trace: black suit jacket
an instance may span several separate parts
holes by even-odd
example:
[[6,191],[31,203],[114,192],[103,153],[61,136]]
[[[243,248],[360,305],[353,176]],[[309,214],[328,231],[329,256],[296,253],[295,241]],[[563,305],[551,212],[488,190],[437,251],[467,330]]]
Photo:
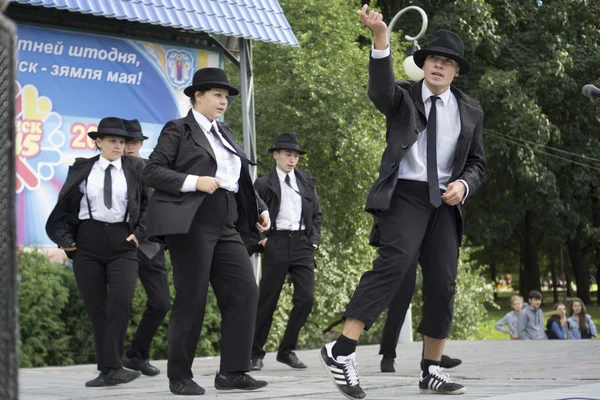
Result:
[[[422,97],[422,82],[395,81],[391,55],[381,59],[370,58],[368,95],[378,110],[386,116],[386,147],[381,160],[379,175],[369,192],[365,210],[375,215],[380,210],[389,210],[393,192],[398,178],[398,167],[408,150],[417,140],[419,135],[428,125]],[[457,100],[461,125],[461,131],[456,145],[453,170],[451,175],[450,182],[462,179],[468,183],[470,197],[479,187],[484,177],[485,157],[483,145],[483,110],[478,102],[455,88],[450,87]],[[459,205],[455,207],[458,220],[457,226],[459,243],[463,233],[461,209]],[[378,245],[378,233],[375,225],[371,238],[371,244]]]
[[[182,193],[181,188],[186,178],[190,174],[201,176],[216,176],[217,164],[215,154],[207,138],[190,111],[186,117],[168,122],[163,128],[155,148],[144,170],[143,177],[147,184],[155,190],[149,202],[147,228],[148,236],[155,241],[163,241],[163,235],[182,234],[188,233],[194,216],[208,193],[199,191]],[[261,212],[267,209],[265,204],[256,194],[249,172],[248,162],[242,160],[239,188],[236,198],[238,206],[238,221],[236,226],[247,246],[260,240],[260,234],[255,225]],[[228,125],[218,122],[219,131],[238,153],[244,155],[243,151],[235,142],[234,136]]]
[[[302,196],[302,215],[305,228],[305,233],[309,238],[311,243],[318,246],[320,241],[321,222],[322,218],[320,203],[314,184],[314,178],[307,172],[297,168],[294,170],[298,186],[299,191]],[[266,202],[272,223],[272,229],[276,228],[275,223],[278,214],[281,201],[281,187],[275,167],[268,175],[258,178],[255,183],[256,190],[261,198]]]
[[[76,242],[77,232],[80,222],[79,218],[80,204],[83,195],[79,189],[79,185],[88,177],[95,162],[99,159],[100,155],[90,158],[77,158],[74,164],[69,169],[66,181],[59,194],[58,200],[46,223],[46,231],[51,240],[61,247],[65,248]],[[144,165],[141,159],[134,157],[122,156],[122,166],[127,182],[128,208],[129,222],[131,231],[136,237],[139,243],[145,240],[146,236],[145,214],[147,203],[147,189],[143,183],[141,177]]]

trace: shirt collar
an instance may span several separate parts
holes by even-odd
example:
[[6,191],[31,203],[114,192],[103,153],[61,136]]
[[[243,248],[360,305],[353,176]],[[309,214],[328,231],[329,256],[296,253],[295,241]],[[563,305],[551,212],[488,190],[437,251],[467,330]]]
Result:
[[120,171],[122,168],[122,160],[120,156],[117,160],[112,161],[112,162],[108,160],[101,155],[100,155],[99,159],[99,163],[102,169],[105,171],[109,164],[111,164],[115,167]]
[[[447,105],[450,100],[451,96],[451,91],[449,87],[447,90],[436,96],[441,99],[445,107]],[[425,84],[425,82],[423,79],[422,88],[422,99],[423,103],[430,98],[433,94]]]
[[196,121],[206,133],[210,131],[212,126],[214,126],[218,133],[218,127],[216,123],[216,121],[209,121],[209,119],[205,116],[197,111],[193,108],[192,107],[192,112],[194,117]]
[[280,182],[284,182],[285,180],[285,176],[288,175],[290,176],[290,180],[293,182],[295,182],[295,175],[293,172],[293,170],[288,174],[276,167],[276,169],[275,167]]

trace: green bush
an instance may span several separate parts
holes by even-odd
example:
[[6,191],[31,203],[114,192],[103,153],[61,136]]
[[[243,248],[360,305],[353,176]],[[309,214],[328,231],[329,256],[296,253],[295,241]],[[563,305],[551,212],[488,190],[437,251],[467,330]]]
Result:
[[51,364],[58,365],[70,364],[74,361],[69,354],[69,343],[70,339],[66,334],[67,330],[66,323],[61,317],[61,312],[69,302],[70,298],[69,290],[64,284],[67,267],[49,262],[44,255],[36,251],[30,252],[23,251],[17,257],[20,279],[18,297],[20,312],[20,344],[21,366],[28,367]]
[[[18,298],[20,310],[20,354],[22,367],[32,367],[52,365],[66,365],[96,362],[95,351],[92,328],[79,293],[72,269],[69,265],[52,263],[40,251],[28,249],[19,254],[17,259],[20,277]],[[219,354],[220,326],[220,315],[214,294],[210,289],[203,328],[196,354],[200,356],[213,356]],[[142,285],[138,282],[132,306],[132,312],[125,342],[125,346],[129,345],[144,311],[147,298]],[[154,338],[151,355],[153,359],[167,359],[167,330],[169,315],[168,315]],[[171,295],[172,301],[175,293],[172,283],[171,264],[167,255]]]

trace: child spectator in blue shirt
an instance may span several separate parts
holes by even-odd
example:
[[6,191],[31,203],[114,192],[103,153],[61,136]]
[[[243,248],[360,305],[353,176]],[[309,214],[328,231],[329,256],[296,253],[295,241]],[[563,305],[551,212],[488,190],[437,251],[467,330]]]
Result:
[[[511,303],[512,311],[506,314],[501,320],[496,323],[495,328],[496,329],[501,332],[507,333],[511,339],[518,339],[517,327],[518,317],[520,312],[523,307],[524,299],[520,296],[516,295],[511,297]],[[504,327],[506,324],[508,328]]]

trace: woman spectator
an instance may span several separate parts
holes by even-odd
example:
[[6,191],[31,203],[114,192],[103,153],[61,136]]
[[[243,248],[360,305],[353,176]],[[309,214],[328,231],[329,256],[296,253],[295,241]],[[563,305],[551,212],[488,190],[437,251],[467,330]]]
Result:
[[596,339],[597,331],[593,321],[590,315],[586,313],[586,307],[582,300],[578,298],[574,298],[569,305],[569,316],[568,320],[570,325],[570,332],[572,339]]

